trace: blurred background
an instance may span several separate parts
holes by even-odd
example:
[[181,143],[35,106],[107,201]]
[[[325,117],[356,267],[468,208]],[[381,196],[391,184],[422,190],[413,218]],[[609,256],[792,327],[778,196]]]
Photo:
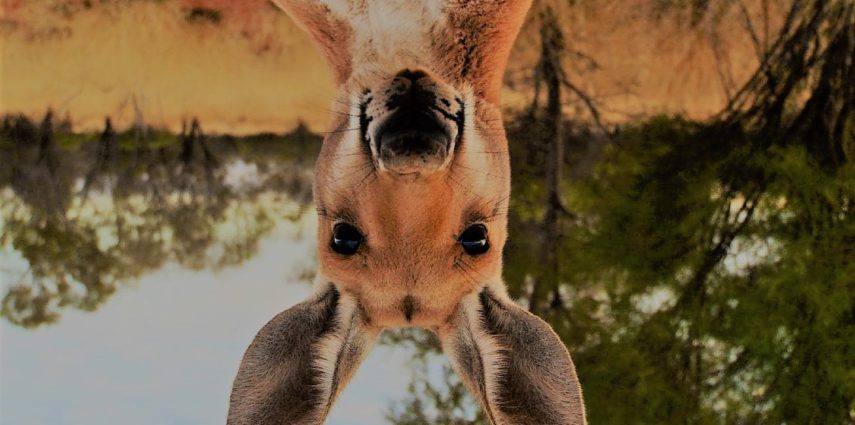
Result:
[[[855,424],[855,1],[845,0],[536,0],[512,53],[503,100],[514,180],[504,272],[512,297],[551,324],[570,349],[582,381],[590,424]],[[315,265],[312,173],[333,95],[330,75],[309,41],[282,12],[263,0],[0,0],[0,424],[203,424],[224,422],[230,385],[245,347],[266,320],[308,295]],[[484,417],[439,352],[438,341],[425,331],[388,331],[333,409],[330,424],[486,424]]]

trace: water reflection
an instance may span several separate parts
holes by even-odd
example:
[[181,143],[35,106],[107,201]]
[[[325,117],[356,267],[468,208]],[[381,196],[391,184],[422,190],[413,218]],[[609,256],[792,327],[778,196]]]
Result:
[[10,165],[0,172],[0,245],[21,264],[4,268],[2,316],[16,325],[32,327],[57,320],[65,307],[93,310],[106,301],[124,282],[138,278],[173,261],[189,269],[220,268],[241,264],[257,252],[259,242],[279,219],[294,220],[304,213],[311,201],[311,164],[321,141],[302,126],[286,136],[268,134],[242,138],[205,136],[198,121],[192,121],[176,136],[140,125],[127,132],[115,132],[108,118],[100,135],[70,134],[67,123],[57,122],[49,112],[38,126],[21,116],[8,116],[3,119],[0,141],[4,162]]

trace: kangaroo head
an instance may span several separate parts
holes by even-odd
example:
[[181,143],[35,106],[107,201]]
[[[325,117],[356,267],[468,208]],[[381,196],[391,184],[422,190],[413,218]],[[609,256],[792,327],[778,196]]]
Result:
[[545,322],[516,305],[508,298],[501,280],[501,252],[505,242],[510,184],[508,149],[497,103],[505,61],[531,0],[276,0],[314,38],[331,65],[340,94],[333,106],[331,125],[316,166],[315,199],[319,214],[318,247],[319,270],[314,295],[279,314],[260,330],[245,354],[234,383],[229,410],[228,425],[323,424],[333,402],[384,328],[413,325],[429,328],[439,337],[445,352],[492,424],[585,424],[584,407],[575,368],[564,344]]
[[494,282],[501,286],[501,252],[505,242],[510,182],[508,151],[498,104],[501,79],[510,49],[530,3],[526,1],[476,1],[345,0],[291,1],[278,2],[312,37],[330,64],[339,94],[332,106],[331,123],[317,164],[314,196],[319,215],[319,283],[331,283],[357,297],[371,322],[380,326],[416,325],[434,327],[447,318],[463,295]]

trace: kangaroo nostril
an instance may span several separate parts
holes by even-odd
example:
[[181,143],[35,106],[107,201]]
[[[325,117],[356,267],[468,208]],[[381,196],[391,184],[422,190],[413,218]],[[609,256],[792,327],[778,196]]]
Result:
[[395,78],[404,78],[414,82],[421,78],[428,76],[424,71],[416,70],[405,69],[397,74]]

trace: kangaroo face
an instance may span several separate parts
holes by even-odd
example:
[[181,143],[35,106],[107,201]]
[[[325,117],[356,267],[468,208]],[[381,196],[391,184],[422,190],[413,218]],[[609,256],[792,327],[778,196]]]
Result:
[[414,325],[432,327],[443,325],[463,296],[489,284],[501,289],[501,253],[506,237],[506,213],[511,185],[507,146],[498,105],[501,78],[511,46],[529,5],[528,1],[479,2],[459,0],[275,0],[312,37],[329,63],[340,94],[333,104],[331,125],[316,166],[315,199],[320,218],[318,236],[318,286],[332,284],[356,297],[371,323],[381,327]]
[[511,187],[506,142],[498,109],[475,95],[469,86],[446,83],[431,70],[408,68],[384,75],[356,79],[342,91],[354,94],[334,112],[333,128],[326,138],[316,167],[315,198],[320,217],[318,237],[320,276],[357,296],[371,321],[382,326],[414,325],[434,326],[445,320],[463,295],[500,278],[502,249],[506,238],[506,210]]

